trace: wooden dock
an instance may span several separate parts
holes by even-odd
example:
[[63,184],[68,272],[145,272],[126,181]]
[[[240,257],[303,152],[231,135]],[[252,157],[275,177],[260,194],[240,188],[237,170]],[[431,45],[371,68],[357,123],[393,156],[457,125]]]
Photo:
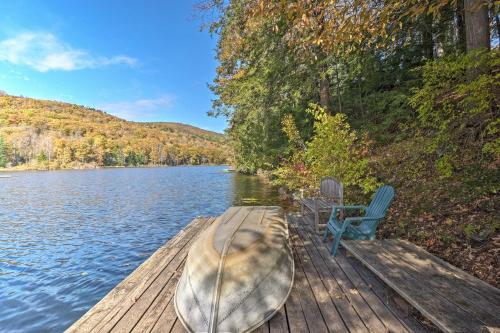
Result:
[[[257,332],[273,333],[278,332],[424,332],[429,330],[413,318],[390,305],[383,284],[354,258],[347,258],[343,251],[334,258],[311,227],[300,216],[288,215],[288,222],[295,263],[295,280],[293,289],[284,307],[269,321],[258,329]],[[176,316],[173,300],[176,285],[182,271],[189,247],[201,232],[215,220],[214,218],[197,218],[156,252],[67,330],[67,332],[185,332],[184,328]]]
[[404,240],[387,240],[359,241],[343,240],[342,245],[404,299],[428,318],[444,332],[500,332],[500,290],[445,262],[413,244]]

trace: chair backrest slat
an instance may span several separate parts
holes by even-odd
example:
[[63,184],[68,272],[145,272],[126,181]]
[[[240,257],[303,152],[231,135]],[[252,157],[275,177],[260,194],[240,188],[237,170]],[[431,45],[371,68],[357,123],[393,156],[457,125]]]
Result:
[[390,204],[394,197],[394,187],[387,185],[380,187],[377,191],[366,212],[366,216],[384,216]]
[[338,181],[334,178],[328,177],[326,177],[321,179],[320,186],[320,195],[323,197],[336,200],[339,201],[339,204],[343,204],[343,187],[342,183]]

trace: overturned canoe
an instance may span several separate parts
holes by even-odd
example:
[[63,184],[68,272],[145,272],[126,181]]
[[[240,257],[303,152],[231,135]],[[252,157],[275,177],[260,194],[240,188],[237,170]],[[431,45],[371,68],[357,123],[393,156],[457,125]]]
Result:
[[231,207],[200,235],[189,251],[185,266],[177,286],[175,297],[175,307],[178,317],[187,330],[194,332],[248,332],[258,327],[272,317],[286,301],[293,283],[294,265],[291,249],[289,243],[287,225],[284,220],[283,210],[279,207]]

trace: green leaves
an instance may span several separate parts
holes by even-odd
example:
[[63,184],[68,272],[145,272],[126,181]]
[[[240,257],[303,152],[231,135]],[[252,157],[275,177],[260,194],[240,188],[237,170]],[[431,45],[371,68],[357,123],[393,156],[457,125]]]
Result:
[[0,167],[5,167],[7,162],[6,151],[6,146],[2,136],[0,136]]
[[[429,138],[427,146],[422,147],[442,177],[451,177],[466,162],[474,161],[487,162],[498,161],[500,148],[497,98],[500,79],[498,72],[499,62],[498,51],[472,53],[465,56],[456,55],[460,50],[461,31],[458,21],[463,10],[456,2],[446,0],[426,1],[389,1],[380,3],[375,1],[265,1],[231,0],[224,7],[219,23],[220,39],[217,50],[220,64],[215,82],[212,88],[218,99],[214,103],[214,114],[226,116],[231,124],[228,132],[233,140],[238,167],[252,173],[259,169],[272,170],[279,166],[280,177],[296,184],[312,184],[323,174],[340,175],[347,183],[372,188],[374,181],[362,175],[368,168],[366,139],[350,128],[361,131],[380,148],[417,136]],[[327,108],[328,115],[313,106],[308,103],[319,103]],[[480,73],[473,77],[469,73]]]
[[314,116],[314,136],[306,145],[297,144],[302,142],[291,116],[286,114],[283,121],[283,131],[287,134],[291,152],[291,156],[283,162],[274,174],[277,178],[275,183],[285,185],[294,190],[306,187],[316,187],[321,178],[329,176],[341,180],[346,187],[355,186],[361,187],[365,193],[375,189],[378,184],[370,169],[367,157],[368,145],[366,140],[358,137],[357,132],[351,129],[347,121],[346,115],[339,113],[332,116],[326,113],[322,107],[311,103],[306,112]]
[[368,142],[359,137],[357,132],[351,128],[347,121],[347,115],[339,113],[332,116],[324,112],[321,108],[316,105],[311,105],[309,112],[314,114],[315,119],[314,128],[315,134],[311,141],[307,144],[306,158],[312,172],[319,182],[321,177],[331,176],[335,177],[343,182],[345,187],[354,186],[359,186],[366,192],[372,191],[376,188],[377,184],[376,180],[369,168],[367,156],[368,148]]
[[[437,154],[436,167],[444,177],[448,177],[467,160],[487,160],[488,154],[490,159],[498,159],[500,155],[498,147],[498,136],[499,130],[497,95],[500,84],[500,74],[493,70],[498,64],[499,50],[489,51],[484,50],[472,52],[466,55],[451,56],[427,63],[423,68],[423,87],[415,89],[409,103],[417,110],[420,124],[433,139],[432,150]],[[471,71],[477,74],[470,79]]]

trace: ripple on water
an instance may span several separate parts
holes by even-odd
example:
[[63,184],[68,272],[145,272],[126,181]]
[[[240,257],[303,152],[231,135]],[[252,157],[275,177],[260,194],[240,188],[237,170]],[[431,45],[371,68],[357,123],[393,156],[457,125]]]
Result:
[[165,168],[116,169],[17,173],[12,177],[0,181],[0,331],[15,332],[61,332],[76,320],[130,273],[167,240],[173,236],[196,216],[212,216],[220,214],[229,206],[240,204],[271,204],[276,202],[276,194],[256,178],[221,172],[226,167],[177,167]]

